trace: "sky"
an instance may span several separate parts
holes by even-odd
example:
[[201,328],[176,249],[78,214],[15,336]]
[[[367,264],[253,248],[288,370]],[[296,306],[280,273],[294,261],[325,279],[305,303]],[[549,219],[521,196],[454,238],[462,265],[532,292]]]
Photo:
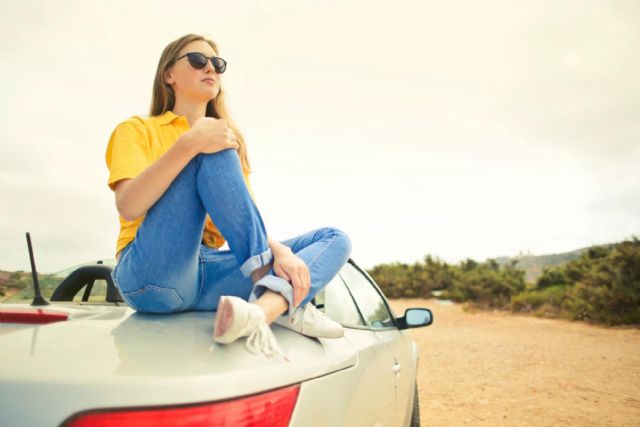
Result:
[[352,258],[365,269],[381,263],[422,261],[428,253],[452,264],[468,258],[482,261],[490,257],[558,253],[591,245],[621,241],[640,234],[640,54],[640,4],[636,1],[406,1],[353,0],[185,1],[32,1],[4,1],[0,29],[0,95],[0,270],[30,270],[25,231],[31,234],[38,272],[54,272],[85,262],[114,257],[119,225],[113,192],[107,186],[108,172],[104,157],[109,136],[116,125],[132,115],[148,115],[153,77],[161,52],[170,41],[190,32],[214,39],[228,65],[222,79],[232,117],[245,137],[253,170],[251,182],[268,234],[281,241],[326,225],[343,229],[353,241]]

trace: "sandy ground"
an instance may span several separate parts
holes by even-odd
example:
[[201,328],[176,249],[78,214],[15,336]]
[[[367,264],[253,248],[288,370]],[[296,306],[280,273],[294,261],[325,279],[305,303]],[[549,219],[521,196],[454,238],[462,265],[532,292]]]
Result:
[[427,426],[640,426],[640,328],[611,328],[594,326],[583,323],[538,318],[531,316],[489,311],[465,312],[460,304],[446,305],[437,300],[408,299],[390,301],[396,314],[401,316],[408,307],[428,307],[434,312],[434,322],[431,326],[407,330],[416,341],[420,352],[418,383],[422,425]]

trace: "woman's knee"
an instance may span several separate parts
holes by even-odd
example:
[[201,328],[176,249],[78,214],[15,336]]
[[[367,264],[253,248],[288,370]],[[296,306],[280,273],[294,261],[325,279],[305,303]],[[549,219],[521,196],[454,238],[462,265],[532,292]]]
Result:
[[212,163],[218,165],[221,163],[227,164],[231,166],[240,165],[240,159],[238,154],[236,150],[232,148],[228,148],[223,150],[212,153],[200,153],[195,157],[199,157],[199,161],[206,164]]
[[213,153],[200,153],[198,156],[200,160],[199,169],[199,175],[204,176],[206,183],[213,179],[220,185],[244,185],[244,171],[238,154],[235,149],[229,148]]
[[351,254],[352,246],[352,242],[350,238],[347,233],[340,229],[336,227],[325,227],[324,229],[326,233],[330,235],[330,237],[333,241],[333,245],[338,246],[347,257]]

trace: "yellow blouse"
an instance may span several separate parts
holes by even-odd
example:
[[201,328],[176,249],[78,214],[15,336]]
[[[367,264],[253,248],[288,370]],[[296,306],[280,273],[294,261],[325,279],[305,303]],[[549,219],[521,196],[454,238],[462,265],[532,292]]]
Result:
[[[133,116],[118,124],[110,136],[105,156],[109,173],[108,184],[110,189],[114,192],[114,184],[120,180],[135,177],[164,154],[178,139],[182,134],[191,128],[185,116],[176,115],[171,110],[160,115],[147,117],[139,116]],[[135,239],[136,231],[144,219],[144,215],[130,222],[119,215],[120,230],[116,245],[116,257],[125,246]],[[225,240],[207,213],[202,242],[208,246],[218,248],[225,244]],[[253,200],[255,199],[249,180],[249,170],[243,170],[246,185]]]

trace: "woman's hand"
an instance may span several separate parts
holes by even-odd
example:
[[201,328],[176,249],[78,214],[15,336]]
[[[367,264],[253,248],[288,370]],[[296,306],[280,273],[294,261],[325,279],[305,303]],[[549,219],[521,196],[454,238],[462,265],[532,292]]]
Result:
[[208,117],[200,117],[194,124],[189,131],[190,137],[195,145],[197,153],[205,153],[209,154],[224,150],[229,148],[238,149],[239,146],[234,133],[232,129],[226,125],[225,120]]
[[289,250],[290,251],[282,251],[274,254],[273,268],[276,275],[290,282],[293,287],[293,305],[295,309],[308,294],[310,287],[310,274],[306,263]]

